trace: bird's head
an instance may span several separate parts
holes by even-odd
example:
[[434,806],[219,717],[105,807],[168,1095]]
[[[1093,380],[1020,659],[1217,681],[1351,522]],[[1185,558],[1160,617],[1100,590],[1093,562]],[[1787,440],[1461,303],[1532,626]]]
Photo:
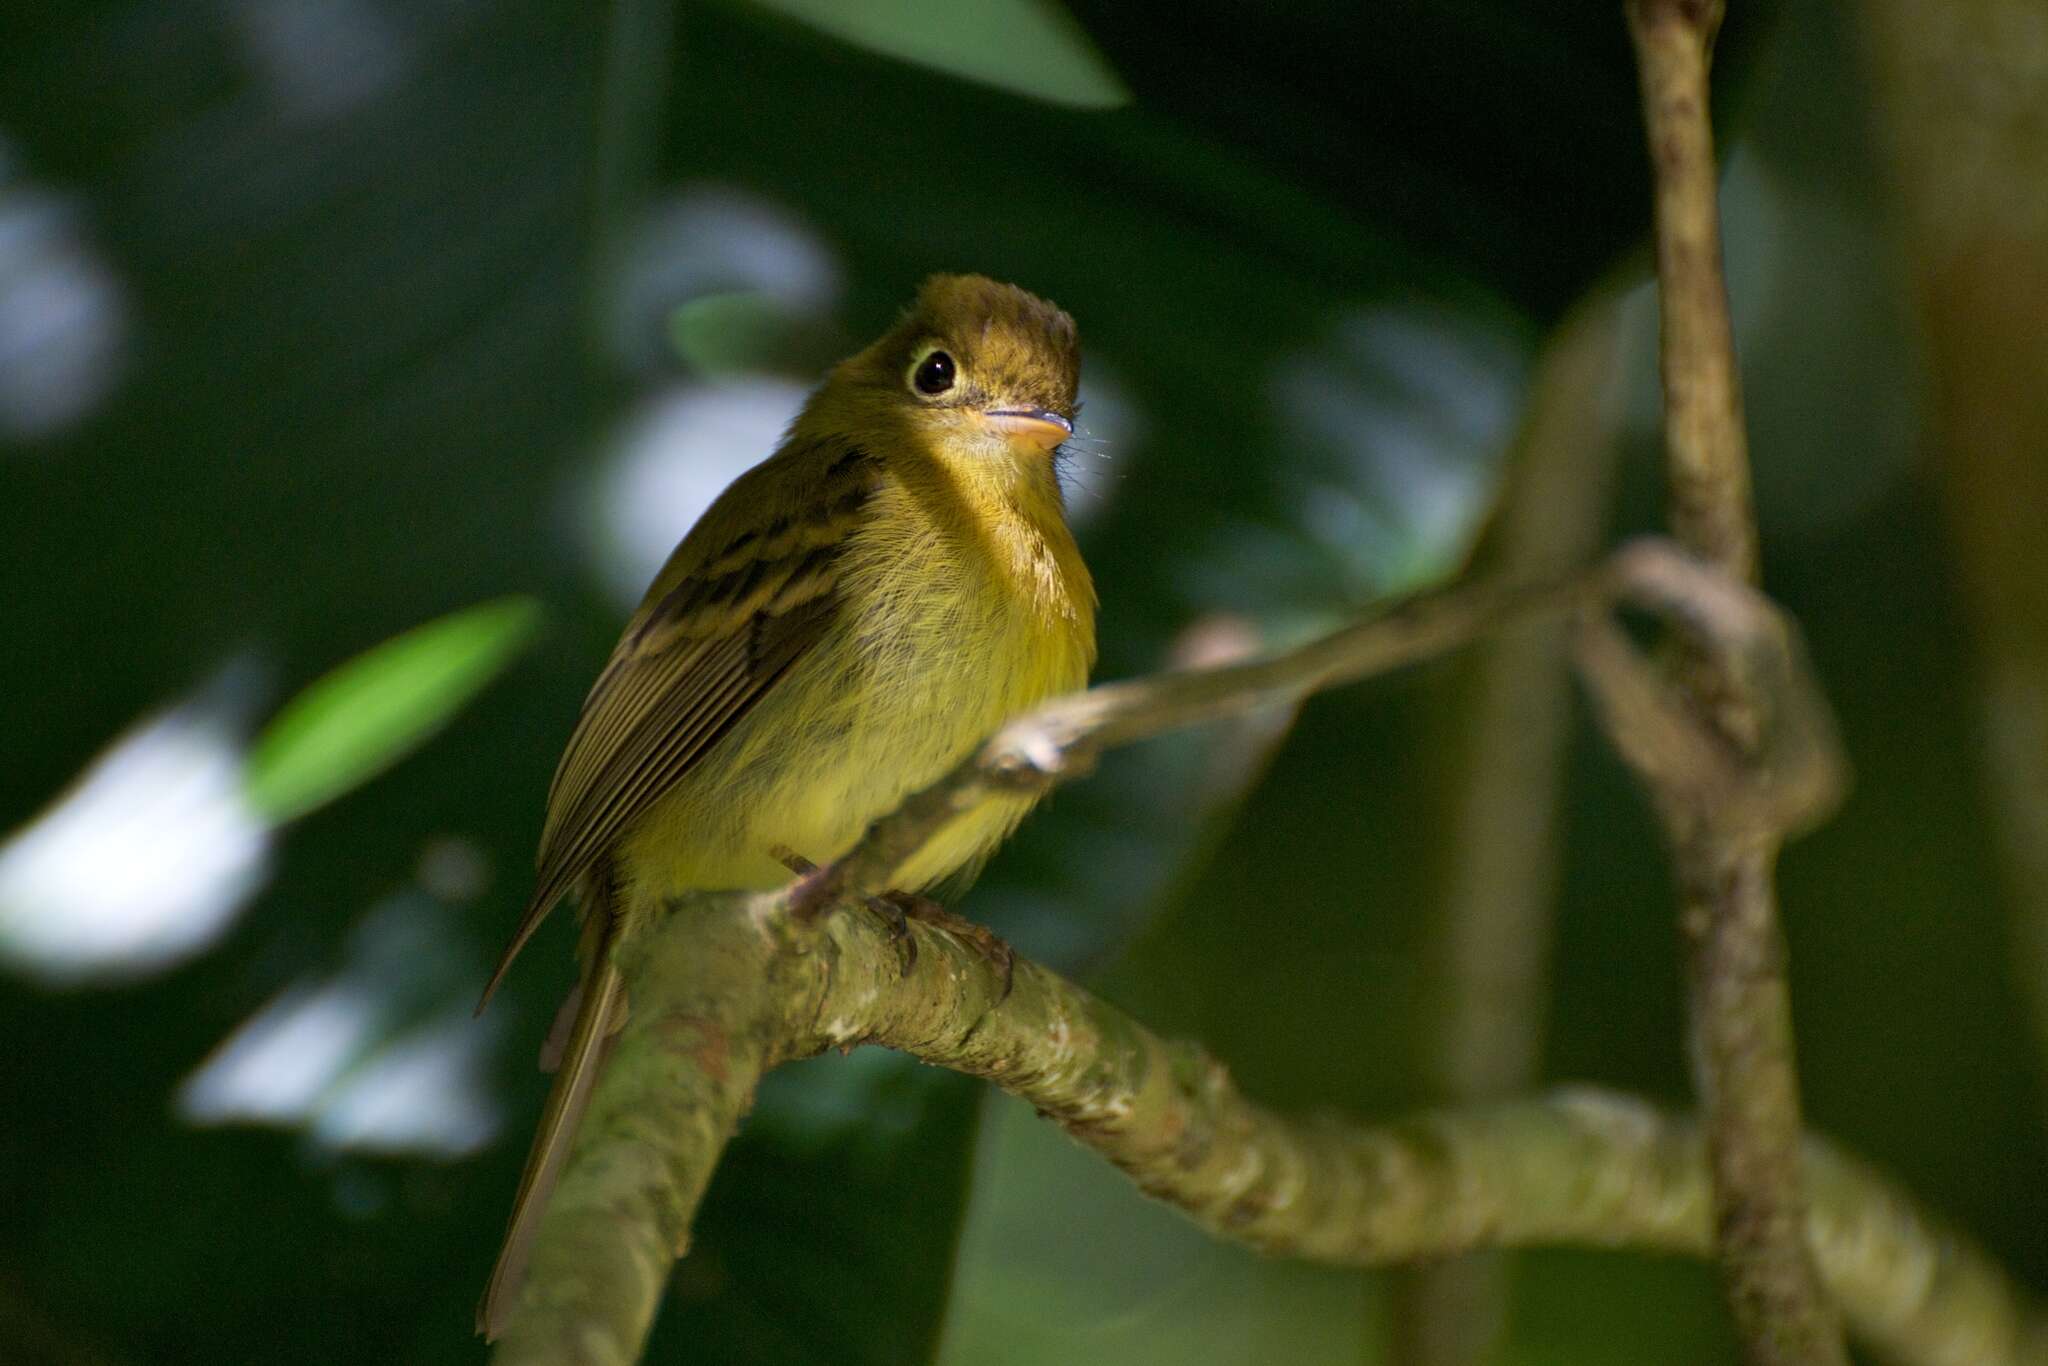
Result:
[[902,320],[879,340],[836,368],[823,396],[856,428],[885,428],[882,440],[899,433],[946,463],[986,462],[992,469],[1015,467],[1037,473],[1049,470],[1051,453],[1072,434],[1079,372],[1078,336],[1074,321],[1056,306],[1013,286],[975,275],[934,275],[927,280]]

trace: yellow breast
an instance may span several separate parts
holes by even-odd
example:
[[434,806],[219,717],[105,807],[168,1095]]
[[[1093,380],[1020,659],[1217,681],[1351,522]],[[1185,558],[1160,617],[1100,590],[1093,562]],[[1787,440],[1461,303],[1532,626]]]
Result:
[[[848,543],[839,611],[825,634],[760,702],[630,833],[619,850],[628,881],[667,894],[693,889],[770,887],[790,876],[771,852],[781,845],[821,864],[844,852],[874,820],[949,770],[1003,722],[1053,695],[1084,686],[1093,657],[1093,590],[1057,507],[960,508],[892,480],[875,493],[870,515]],[[1008,797],[963,814],[896,872],[894,886],[915,891],[981,859],[1014,828],[1032,801]]]

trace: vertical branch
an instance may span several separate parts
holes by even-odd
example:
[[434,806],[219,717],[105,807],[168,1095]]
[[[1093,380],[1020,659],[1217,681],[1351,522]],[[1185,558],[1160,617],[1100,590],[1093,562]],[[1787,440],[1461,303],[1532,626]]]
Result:
[[[1653,793],[1669,836],[1681,904],[1693,1072],[1704,1112],[1720,1268],[1746,1359],[1757,1366],[1835,1365],[1847,1360],[1835,1310],[1821,1290],[1806,1240],[1798,1142],[1801,1127],[1783,939],[1776,915],[1774,873],[1777,836],[1743,831],[1714,806],[1653,783]],[[1646,129],[1653,172],[1670,515],[1678,539],[1702,558],[1741,581],[1754,582],[1758,567],[1745,438],[1720,248],[1708,86],[1711,46],[1723,12],[1719,0],[1627,0],[1626,10],[1640,68]],[[1762,726],[1757,699],[1738,662],[1694,640],[1680,655],[1680,683],[1701,715],[1740,751],[1755,745]]]
[[[1430,1029],[1425,1081],[1443,1104],[1489,1102],[1527,1093],[1537,1082],[1542,1048],[1557,865],[1561,775],[1571,716],[1570,663],[1564,635],[1554,623],[1513,626],[1476,649],[1461,667],[1451,725],[1459,736],[1458,760],[1450,768],[1446,849],[1453,851],[1441,905],[1434,998],[1443,1003]],[[1600,546],[1615,455],[1618,297],[1602,286],[1564,319],[1544,348],[1495,518],[1480,549],[1477,572],[1522,582],[1552,578],[1592,559]],[[1502,1253],[1482,1252],[1416,1268],[1395,1284],[1393,1359],[1419,1366],[1465,1366],[1495,1357],[1506,1323],[1507,1284]]]
[[1669,515],[1674,533],[1690,550],[1745,582],[1757,581],[1757,552],[1744,426],[1732,332],[1723,279],[1708,83],[1711,48],[1724,11],[1720,0],[1628,0],[1627,11],[1641,71],[1644,112],[1654,177],[1656,253],[1660,303],[1660,376],[1664,391]]

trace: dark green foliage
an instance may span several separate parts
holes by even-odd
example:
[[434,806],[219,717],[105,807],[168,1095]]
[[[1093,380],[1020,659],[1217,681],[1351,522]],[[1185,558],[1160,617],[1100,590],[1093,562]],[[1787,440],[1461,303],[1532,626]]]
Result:
[[[539,599],[552,629],[445,729],[387,774],[280,833],[263,893],[210,950],[136,981],[64,989],[0,963],[8,1115],[0,1138],[0,1360],[474,1361],[469,1324],[544,1087],[530,1060],[569,976],[569,930],[548,929],[482,1024],[503,1125],[484,1151],[458,1159],[339,1152],[297,1132],[189,1126],[174,1100],[183,1079],[279,992],[341,972],[364,917],[401,894],[450,955],[426,970],[438,1006],[461,1011],[519,908],[553,760],[620,620],[582,525],[612,438],[653,393],[741,373],[807,381],[939,268],[1010,277],[1076,314],[1112,444],[1075,455],[1072,496],[1103,597],[1103,677],[1152,669],[1191,620],[1227,610],[1283,640],[1385,591],[1453,572],[1483,511],[1537,343],[1563,307],[1640,242],[1647,205],[1632,73],[1616,7],[1519,0],[1292,6],[1073,4],[1073,17],[1132,101],[1108,113],[1046,104],[857,49],[739,0],[680,7],[670,67],[607,56],[613,32],[661,10],[559,1],[208,6],[52,1],[11,8],[0,36],[0,216],[52,191],[123,292],[121,360],[105,401],[49,433],[0,432],[1,826],[27,822],[125,728],[253,655],[270,691],[235,673],[232,731],[343,661],[430,619],[510,593]],[[2025,1281],[2048,1282],[2041,1094],[2007,975],[1999,898],[1972,759],[1971,688],[1929,493],[1906,467],[1916,385],[1846,43],[1814,5],[1739,7],[1717,60],[1736,120],[1728,231],[1755,424],[1768,585],[1805,624],[1859,779],[1838,821],[1790,853],[1783,882],[1809,1116],[1980,1235]],[[735,1363],[928,1361],[983,1362],[1357,1360],[1377,1321],[1378,1280],[1271,1264],[1208,1243],[1007,1104],[977,1128],[981,1087],[882,1055],[815,1061],[776,1077],[722,1171],[658,1325],[649,1360]],[[1116,757],[1037,816],[964,906],[1162,1031],[1200,1036],[1262,1100],[1384,1113],[1419,1098],[1417,1026],[1441,821],[1427,670],[1312,702],[1266,774],[1216,737],[1173,737]],[[1613,759],[1585,736],[1571,777],[1548,1073],[1684,1100],[1675,948],[1655,831]],[[1578,1254],[1537,1254],[1516,1299],[1515,1361],[1730,1360],[1706,1272]],[[816,239],[842,286],[780,295],[717,253],[630,288],[640,210],[709,188],[751,195]],[[1639,421],[1617,529],[1656,525],[1650,437]],[[451,838],[483,876],[446,873]],[[1650,392],[1646,314],[1636,400]]]

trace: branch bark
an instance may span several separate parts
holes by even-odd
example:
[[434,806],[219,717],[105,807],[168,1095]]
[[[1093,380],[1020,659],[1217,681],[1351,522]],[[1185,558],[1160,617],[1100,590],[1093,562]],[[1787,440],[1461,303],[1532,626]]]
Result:
[[[910,969],[880,919],[857,911],[797,923],[777,896],[707,895],[684,900],[622,957],[635,1002],[537,1241],[528,1285],[496,1360],[613,1366],[633,1360],[714,1164],[765,1070],[787,1060],[868,1043],[892,1047],[1002,1085],[1213,1233],[1273,1253],[1365,1267],[1486,1247],[1560,1243],[1699,1254],[1709,1251],[1712,1218],[1700,1140],[1692,1124],[1625,1097],[1582,1090],[1375,1125],[1281,1117],[1245,1099],[1220,1064],[1194,1046],[1164,1041],[1092,995],[1027,960],[1004,970],[971,934],[913,921],[916,953]],[[1814,1197],[1807,1227],[1830,1287],[1868,1341],[1893,1360],[1930,1366],[2048,1363],[2048,1322],[1987,1258],[1856,1162],[1815,1141],[1804,1152]]]
[[[1835,1309],[1821,1289],[1805,1235],[1800,1157],[1801,1124],[1784,948],[1776,907],[1773,864],[1783,831],[1731,819],[1727,809],[1667,774],[1641,769],[1667,831],[1681,903],[1694,1078],[1704,1112],[1720,1269],[1745,1356],[1755,1366],[1847,1366]],[[1653,176],[1670,519],[1679,541],[1737,582],[1756,582],[1757,546],[1733,337],[1722,273],[1708,84],[1711,49],[1724,10],[1719,0],[1628,0],[1626,12],[1638,59]],[[1735,660],[1694,635],[1679,659],[1679,681],[1693,708],[1731,747],[1747,751],[1759,741],[1766,702]],[[1612,636],[1592,648],[1614,650]]]

